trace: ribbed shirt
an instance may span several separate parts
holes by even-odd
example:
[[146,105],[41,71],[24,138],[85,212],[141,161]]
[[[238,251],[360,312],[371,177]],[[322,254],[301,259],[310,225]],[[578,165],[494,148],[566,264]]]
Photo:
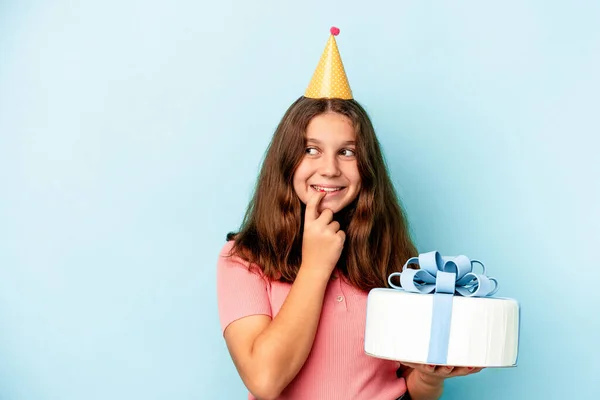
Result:
[[[334,277],[328,284],[325,292],[320,321],[311,351],[301,370],[280,395],[279,400],[393,400],[404,394],[406,389],[405,379],[396,377],[396,371],[399,366],[398,362],[379,359],[366,355],[364,351],[364,340],[367,293],[352,286],[343,278],[334,273]],[[277,315],[291,288],[291,284],[267,279],[258,268],[249,269],[249,263],[236,256],[228,257],[233,242],[228,242],[222,249],[217,262],[217,288],[219,316],[222,332],[233,322],[244,317],[254,315],[266,315],[273,318]],[[250,392],[248,400],[257,400]]]

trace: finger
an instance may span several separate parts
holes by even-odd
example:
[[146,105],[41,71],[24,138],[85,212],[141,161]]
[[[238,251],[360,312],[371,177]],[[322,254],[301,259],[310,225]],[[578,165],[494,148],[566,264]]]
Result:
[[458,367],[456,368],[455,368],[452,374],[452,376],[464,376],[476,373],[482,370],[484,368],[464,367]]
[[[427,365],[425,364],[416,363],[402,362],[402,364],[407,366],[410,368],[418,370],[424,372],[428,371],[429,369]],[[434,365],[432,369],[429,370],[433,370],[435,369],[435,366]]]
[[332,221],[328,226],[332,231],[337,233],[340,229],[340,223],[336,221]]
[[329,224],[333,219],[333,212],[329,209],[324,209],[318,217],[318,220],[323,222],[325,224]]
[[307,203],[305,215],[305,220],[310,220],[308,221],[316,220],[319,216],[318,210],[318,206],[320,202],[326,194],[325,192],[315,192],[310,198]]
[[483,370],[484,369],[480,367],[480,368],[469,367],[468,369],[467,367],[468,373],[469,374],[474,374],[479,372]]
[[406,362],[402,362],[401,364],[413,369],[416,369],[418,364],[410,363]]
[[339,230],[336,234],[339,238],[340,237],[342,242],[344,242],[346,237],[346,235],[344,231]]
[[434,365],[428,364],[430,365],[424,365],[424,371],[430,373],[434,373],[436,369],[436,366]]
[[469,374],[472,370],[467,367],[455,367],[452,375],[455,376],[464,376]]
[[455,368],[452,366],[439,366],[436,372],[440,374],[438,375],[444,376],[448,376],[452,373]]

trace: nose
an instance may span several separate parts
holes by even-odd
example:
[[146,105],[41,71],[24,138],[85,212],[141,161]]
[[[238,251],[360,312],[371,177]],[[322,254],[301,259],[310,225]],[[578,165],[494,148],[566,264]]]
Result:
[[321,157],[321,163],[319,167],[319,172],[321,176],[328,177],[338,177],[341,173],[339,166],[339,161],[336,156],[332,154],[333,155],[329,155]]

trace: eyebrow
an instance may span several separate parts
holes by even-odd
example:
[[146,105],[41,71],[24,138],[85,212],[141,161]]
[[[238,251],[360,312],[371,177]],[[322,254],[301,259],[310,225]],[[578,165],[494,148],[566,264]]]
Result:
[[[308,142],[312,142],[317,144],[321,144],[321,141],[317,139],[312,138],[308,138],[307,141]],[[341,144],[346,145],[354,145],[357,143],[354,141],[345,141]]]

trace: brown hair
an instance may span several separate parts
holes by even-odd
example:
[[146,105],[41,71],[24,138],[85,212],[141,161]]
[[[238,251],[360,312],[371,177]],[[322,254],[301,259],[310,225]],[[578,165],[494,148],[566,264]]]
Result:
[[410,237],[406,220],[389,176],[377,137],[369,117],[361,105],[354,100],[328,99],[312,99],[300,97],[288,109],[277,128],[268,147],[252,198],[239,232],[227,234],[227,240],[235,240],[232,253],[259,267],[266,277],[292,283],[300,267],[305,206],[294,192],[292,181],[294,172],[305,154],[306,143],[305,132],[312,117],[328,112],[343,114],[350,119],[355,129],[357,164],[361,179],[361,191],[353,202],[335,216],[346,234],[346,241],[338,265],[342,273],[352,285],[366,291],[376,287],[386,287],[389,273],[400,271],[407,259],[417,254]]

